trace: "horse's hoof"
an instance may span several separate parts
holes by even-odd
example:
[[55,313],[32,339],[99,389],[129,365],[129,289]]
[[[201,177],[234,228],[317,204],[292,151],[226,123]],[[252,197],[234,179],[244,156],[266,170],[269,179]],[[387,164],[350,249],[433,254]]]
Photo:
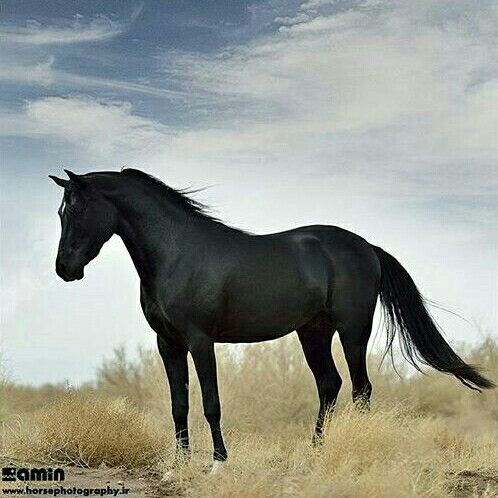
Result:
[[224,465],[224,463],[223,461],[215,460],[213,463],[213,464],[210,471],[210,475],[215,475],[221,473]]

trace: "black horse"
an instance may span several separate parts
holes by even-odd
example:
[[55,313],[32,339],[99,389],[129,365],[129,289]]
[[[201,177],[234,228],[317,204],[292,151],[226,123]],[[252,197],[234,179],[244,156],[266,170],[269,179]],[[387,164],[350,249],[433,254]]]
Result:
[[220,426],[221,411],[218,391],[214,342],[243,343],[271,340],[296,330],[307,361],[316,381],[320,404],[314,436],[315,443],[321,439],[325,414],[333,408],[342,383],[331,354],[331,342],[335,331],[339,333],[352,380],[353,400],[368,403],[372,390],[366,368],[366,352],[378,295],[385,310],[389,348],[397,332],[405,357],[414,365],[423,363],[456,377],[472,389],[490,388],[494,385],[461,359],[446,342],[428,313],[422,297],[408,273],[394,257],[355,234],[337,227],[316,225],[268,235],[254,235],[227,226],[207,214],[203,206],[187,195],[138,170],[126,169],[120,172],[100,172],[78,175],[66,170],[69,180],[51,177],[65,192],[59,212],[62,230],[56,263],[57,274],[65,281],[80,280],[88,263],[96,257],[104,243],[115,233],[121,237],[133,261],[141,281],[141,303],[146,319],[155,332],[169,382],[178,452],[189,452],[187,415],[189,406],[187,353],[191,354],[199,377],[205,416],[212,432],[215,464],[228,458]]

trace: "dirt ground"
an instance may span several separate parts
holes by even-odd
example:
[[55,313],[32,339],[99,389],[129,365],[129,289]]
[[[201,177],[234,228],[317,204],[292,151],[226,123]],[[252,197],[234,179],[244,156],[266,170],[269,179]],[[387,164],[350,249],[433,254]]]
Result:
[[[109,492],[108,487],[118,491],[117,496],[125,496],[135,498],[145,498],[171,496],[180,496],[171,484],[161,482],[161,476],[151,471],[141,472],[137,470],[132,471],[119,468],[110,468],[103,466],[99,468],[86,468],[64,465],[65,478],[64,482],[57,482],[45,483],[32,481],[24,482],[10,482],[0,481],[0,488],[5,495],[5,489],[23,489],[27,484],[31,488],[51,488],[58,489],[62,485],[66,488],[76,488],[94,490],[99,490],[98,494],[94,491],[89,496],[102,496],[101,490],[106,489],[104,496],[113,496],[112,492]],[[50,467],[54,468],[58,465],[37,462],[23,462],[18,460],[1,457],[0,462],[1,467],[31,468]],[[82,493],[70,493],[73,495],[86,496]]]

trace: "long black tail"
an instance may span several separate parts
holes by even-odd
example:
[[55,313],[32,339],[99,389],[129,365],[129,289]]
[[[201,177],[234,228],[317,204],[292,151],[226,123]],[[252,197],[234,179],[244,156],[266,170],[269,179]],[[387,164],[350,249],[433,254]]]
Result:
[[425,364],[445,373],[452,374],[468,387],[477,390],[495,387],[494,383],[480,375],[476,368],[467,364],[455,353],[444,339],[430,315],[427,309],[423,298],[409,274],[401,264],[392,256],[379,247],[373,246],[381,265],[381,277],[380,300],[385,312],[386,325],[388,337],[388,350],[391,350],[396,332],[399,336],[403,356],[416,368],[420,370],[419,363]]

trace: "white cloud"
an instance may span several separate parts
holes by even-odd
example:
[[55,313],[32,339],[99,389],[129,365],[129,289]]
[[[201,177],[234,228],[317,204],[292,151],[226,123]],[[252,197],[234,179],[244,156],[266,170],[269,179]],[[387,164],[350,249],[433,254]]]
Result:
[[143,94],[161,98],[174,99],[187,98],[181,91],[155,87],[145,84],[127,81],[83,75],[60,70],[54,68],[55,59],[52,55],[40,62],[24,61],[14,53],[2,53],[0,57],[0,81],[45,87],[56,85],[69,88],[75,88],[81,91],[95,88],[112,90],[116,92],[130,92]]
[[278,17],[273,20],[276,24],[289,26],[301,23],[310,21],[311,18],[309,14],[305,12],[300,12],[302,13],[297,14],[294,16],[290,16]]
[[44,61],[37,63],[24,63],[20,62],[13,57],[9,58],[4,55],[3,58],[0,54],[0,81],[5,81],[17,83],[32,84],[46,86],[53,83],[55,79],[55,74],[53,69],[54,57],[49,57]]
[[[167,76],[189,84],[192,95],[209,96],[217,104],[199,127],[177,135],[167,152],[195,149],[210,165],[225,160],[237,164],[251,165],[265,163],[266,167],[291,173],[305,170],[311,175],[328,173],[367,194],[396,196],[400,200],[453,198],[467,205],[474,196],[492,198],[498,190],[498,178],[492,174],[498,145],[498,112],[496,88],[498,71],[498,10],[495,4],[484,2],[477,7],[467,1],[447,2],[424,1],[420,2],[401,1],[363,2],[347,9],[345,2],[316,2],[303,7],[296,17],[283,19],[284,26],[276,33],[213,55],[168,55],[164,66]],[[318,9],[327,4],[344,9],[330,13],[316,12],[306,18],[309,8]],[[464,210],[474,221],[478,215],[479,208],[472,206]]]
[[[92,89],[109,89],[117,92],[130,92],[165,98],[179,98],[180,92],[151,86],[141,82],[126,81],[64,71],[56,67],[55,58],[50,52],[54,45],[65,45],[78,43],[101,42],[125,32],[141,13],[144,4],[140,3],[126,20],[116,20],[108,16],[101,15],[88,19],[78,14],[72,21],[54,21],[54,25],[44,25],[34,20],[28,21],[25,27],[7,24],[0,24],[0,34],[3,44],[0,54],[0,81],[12,83],[46,87],[50,85],[57,88],[59,92],[69,89],[85,90]],[[39,55],[45,53],[44,57]]]
[[169,133],[167,128],[163,126],[133,114],[131,105],[127,103],[99,101],[94,99],[79,97],[66,98],[56,97],[50,97],[29,102],[26,105],[26,115],[34,133],[51,137],[71,143],[98,157],[126,158],[134,155],[153,154],[157,149],[158,145]]
[[[298,23],[286,18],[284,30],[214,55],[169,54],[167,74],[183,86],[185,93],[163,91],[173,99],[191,97],[193,107],[201,102],[205,113],[199,123],[173,133],[161,125],[136,115],[129,104],[105,102],[87,98],[51,98],[31,101],[27,106],[27,133],[37,132],[74,143],[101,157],[143,157],[146,151],[151,164],[159,164],[166,159],[175,164],[256,164],[263,158],[274,167],[297,171],[305,164],[313,173],[334,171],[335,175],[358,175],[357,187],[379,195],[396,189],[400,196],[474,195],[480,189],[483,175],[488,175],[497,148],[498,106],[488,105],[497,98],[496,81],[489,78],[498,68],[494,44],[498,36],[488,19],[498,19],[498,9],[485,3],[469,14],[464,1],[451,3],[426,1],[415,4],[403,0],[394,2],[363,2],[360,8],[352,8],[331,14],[317,13],[311,18],[302,17],[310,10],[305,3],[297,15]],[[85,87],[92,84],[92,78],[56,73],[57,79]],[[99,80],[94,85],[112,85],[134,88],[133,83]],[[488,194],[498,187],[495,180],[488,179]],[[423,190],[416,184],[422,176],[426,178]],[[373,180],[370,173],[374,169],[377,174]],[[360,182],[367,174],[368,182]]]
[[[480,134],[481,112],[475,103],[489,96],[489,89],[477,84],[470,92],[468,88],[480,72],[494,70],[498,75],[498,61],[492,52],[498,36],[490,27],[492,18],[498,26],[498,10],[492,7],[447,19],[443,27],[433,22],[429,9],[444,11],[433,2],[416,3],[386,2],[380,12],[371,6],[307,19],[306,12],[299,12],[294,19],[285,18],[280,32],[242,47],[238,47],[216,56],[179,56],[174,65],[168,58],[168,73],[184,78],[189,77],[195,90],[220,95],[220,107],[228,96],[231,107],[239,100],[246,117],[253,105],[255,114],[249,125],[257,124],[263,138],[269,128],[286,130],[289,135],[289,142],[295,143],[296,136],[336,133],[350,130],[355,131],[391,126],[416,124],[418,131],[435,146],[440,138],[448,139],[446,128],[460,118],[462,106],[467,108],[467,123],[460,135],[454,129],[453,144],[495,148],[497,143],[493,136]],[[493,125],[498,110],[487,109],[488,124]],[[275,118],[269,123],[261,109],[268,115],[273,108]]]
[[498,78],[470,88],[463,99],[452,109],[448,116],[436,117],[434,121],[434,127],[447,138],[449,147],[458,143],[460,147],[479,150],[485,150],[491,148],[498,149],[497,135],[498,131]]
[[72,73],[61,71],[57,71],[54,75],[54,79],[59,83],[73,88],[86,89],[96,88],[113,90],[117,92],[126,92],[139,93],[156,97],[173,100],[181,99],[186,100],[185,94],[180,91],[154,87],[146,84],[136,83],[129,81],[118,80],[107,78],[84,76]]
[[40,22],[36,20],[27,21],[26,26],[0,25],[0,35],[5,43],[10,43],[39,46],[42,45],[58,45],[104,41],[112,38],[124,32],[128,27],[139,15],[143,7],[143,2],[133,12],[130,19],[125,22],[115,20],[103,14],[87,20],[84,16],[78,15],[70,22],[61,23],[49,25],[44,25]]
[[0,28],[0,35],[6,39],[9,43],[18,43],[34,45],[44,45],[81,43],[99,41],[109,39],[119,34],[123,31],[123,27],[107,19],[103,18],[93,22],[87,26],[79,26],[75,25],[66,28],[50,27],[43,28],[36,24],[21,28]]

